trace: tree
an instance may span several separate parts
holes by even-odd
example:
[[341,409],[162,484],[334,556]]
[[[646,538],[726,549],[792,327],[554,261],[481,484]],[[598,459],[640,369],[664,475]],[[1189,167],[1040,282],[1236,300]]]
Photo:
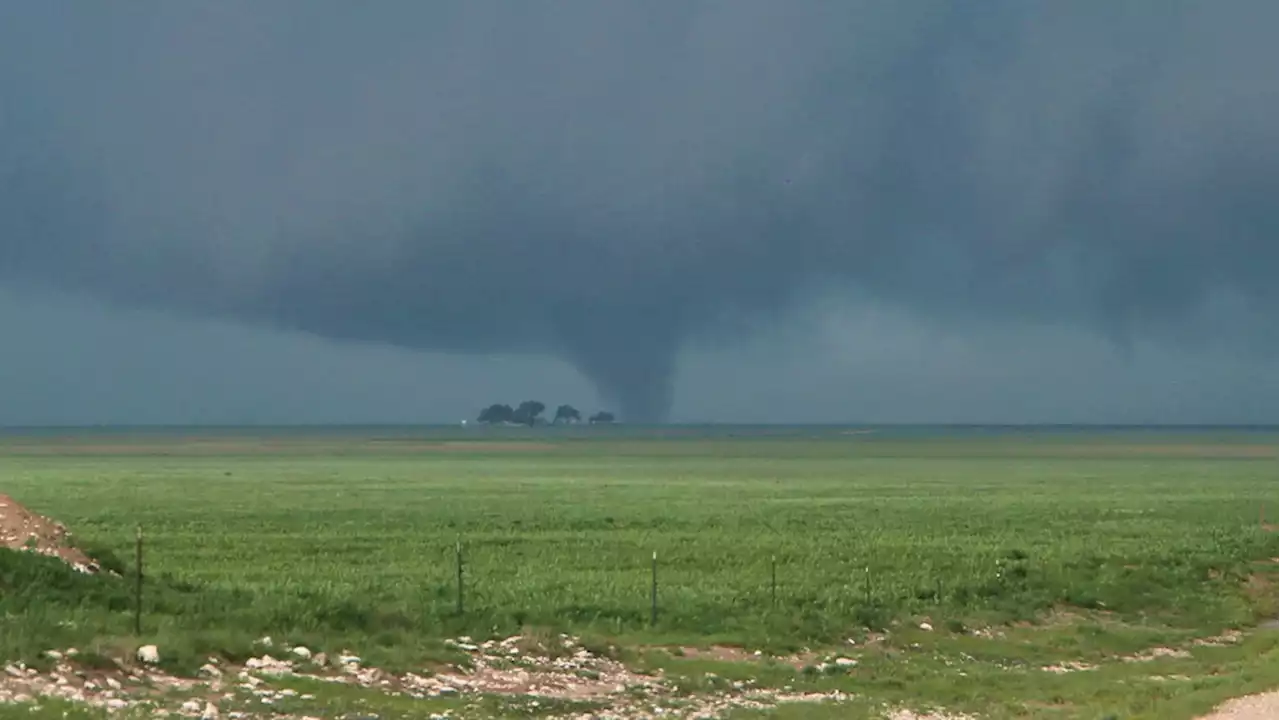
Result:
[[615,418],[612,413],[605,411],[601,411],[594,414],[588,419],[591,424],[606,424],[614,422]]
[[571,405],[563,404],[558,407],[554,415],[553,423],[557,424],[561,422],[571,423],[581,421],[581,415],[579,411]]
[[493,424],[513,422],[514,412],[511,406],[503,404],[493,404],[482,410],[477,418],[478,422],[486,424]]
[[536,424],[538,420],[538,416],[545,410],[545,404],[539,401],[529,400],[521,403],[514,411],[512,421],[521,424],[532,426]]

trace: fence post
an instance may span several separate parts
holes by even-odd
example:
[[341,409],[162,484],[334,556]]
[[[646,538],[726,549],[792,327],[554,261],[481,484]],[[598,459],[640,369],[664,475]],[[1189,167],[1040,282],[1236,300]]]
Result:
[[655,550],[652,555],[651,574],[651,613],[650,622],[651,628],[656,626],[658,607],[657,563],[657,553]]
[[136,527],[135,566],[134,611],[134,633],[136,637],[142,635],[142,601],[144,572],[143,567],[143,531],[140,522]]
[[464,615],[464,591],[463,568],[463,557],[461,541],[459,537],[455,547],[456,573],[457,584],[456,605],[456,611],[459,616]]
[[777,602],[777,573],[776,554],[771,557],[771,605],[776,608]]

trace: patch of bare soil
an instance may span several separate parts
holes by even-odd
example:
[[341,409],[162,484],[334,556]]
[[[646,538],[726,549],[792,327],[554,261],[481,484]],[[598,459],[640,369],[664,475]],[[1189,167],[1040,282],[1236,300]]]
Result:
[[1058,674],[1063,674],[1073,672],[1091,671],[1098,667],[1092,664],[1076,661],[1065,661],[1060,663],[1043,667],[1042,671]]
[[[1118,657],[1124,663],[1137,663],[1150,662],[1162,659],[1184,659],[1192,656],[1188,649],[1155,646],[1134,654]],[[1195,647],[1222,647],[1239,643],[1244,637],[1243,633],[1237,630],[1229,629],[1218,635],[1193,639],[1190,644]],[[1041,667],[1042,671],[1058,674],[1095,670],[1098,665],[1077,661],[1066,661]],[[1151,676],[1152,680],[1186,679],[1181,676]]]
[[740,647],[716,645],[704,648],[685,646],[674,649],[664,648],[674,656],[685,658],[737,663],[760,663],[771,660],[785,664],[797,669],[802,669],[806,666],[818,663],[821,658],[817,653],[806,652],[783,656],[769,656],[760,651],[749,651]]
[[1184,659],[1192,656],[1186,649],[1162,647],[1156,646],[1135,655],[1125,656],[1121,657],[1121,661],[1130,663],[1135,662],[1149,662],[1160,659]]
[[8,495],[0,494],[0,547],[21,551],[28,551],[59,558],[77,570],[87,573],[97,573],[100,569],[98,564],[71,544],[69,531],[63,524],[28,510]]
[[1054,629],[1078,625],[1091,622],[1105,622],[1112,619],[1113,615],[1110,611],[1091,611],[1087,613],[1075,608],[1057,606],[1040,613],[1033,621],[1021,620],[1012,623],[1011,627],[1022,629]]
[[1274,692],[1265,693],[1234,699],[1220,706],[1212,713],[1198,720],[1275,720],[1280,714],[1280,692]]
[[1193,645],[1200,647],[1221,647],[1239,643],[1243,637],[1243,633],[1236,630],[1229,630],[1219,635],[1206,638],[1198,638],[1193,641]]
[[972,720],[972,716],[952,714],[938,711],[930,711],[922,713],[918,713],[910,710],[899,709],[894,711],[888,716],[888,720]]

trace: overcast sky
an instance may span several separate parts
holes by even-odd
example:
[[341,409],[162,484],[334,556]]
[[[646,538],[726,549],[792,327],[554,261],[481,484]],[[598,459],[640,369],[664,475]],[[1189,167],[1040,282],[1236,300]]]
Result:
[[0,424],[129,423],[456,422],[491,402],[535,398],[652,421],[1275,423],[1277,234],[1275,3],[1262,0],[1109,2],[772,2],[312,2],[7,3],[0,13]]

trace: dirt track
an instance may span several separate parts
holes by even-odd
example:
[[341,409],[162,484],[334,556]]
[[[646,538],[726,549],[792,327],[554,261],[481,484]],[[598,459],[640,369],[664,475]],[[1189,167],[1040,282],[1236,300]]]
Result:
[[1275,720],[1280,714],[1280,692],[1272,692],[1249,696],[1232,700],[1220,706],[1211,714],[1199,720]]

